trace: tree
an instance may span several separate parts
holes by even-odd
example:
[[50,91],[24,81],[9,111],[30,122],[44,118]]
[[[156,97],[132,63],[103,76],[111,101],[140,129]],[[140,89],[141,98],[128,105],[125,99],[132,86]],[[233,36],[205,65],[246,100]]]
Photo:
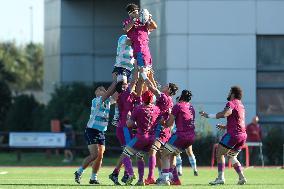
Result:
[[5,130],[8,131],[36,131],[40,130],[42,123],[41,119],[44,114],[43,115],[44,106],[39,104],[34,98],[32,95],[21,95],[14,97],[12,105],[9,110],[6,117],[5,122]]
[[8,72],[5,69],[2,61],[0,61],[0,128],[4,128],[4,121],[9,108],[11,104],[11,98],[12,98],[10,89],[9,88],[9,83],[13,82],[14,80],[14,79],[13,75]]
[[3,43],[0,43],[0,59],[4,65],[6,70],[14,75],[16,82],[8,84],[9,86],[15,93],[24,91],[25,90],[38,90],[42,89],[43,79],[43,48],[41,44],[35,44],[31,43],[25,46],[18,46],[13,42],[7,42]]

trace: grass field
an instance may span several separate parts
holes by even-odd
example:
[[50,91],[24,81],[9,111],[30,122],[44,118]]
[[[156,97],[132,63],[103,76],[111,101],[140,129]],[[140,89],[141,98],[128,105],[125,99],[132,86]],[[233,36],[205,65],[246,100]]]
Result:
[[[0,167],[0,189],[3,188],[42,188],[89,188],[93,187],[100,188],[118,188],[117,186],[112,186],[112,184],[108,177],[112,170],[112,167],[103,167],[100,172],[99,177],[101,184],[100,186],[89,185],[88,182],[91,171],[89,168],[84,174],[81,185],[76,184],[73,179],[73,173],[76,169],[76,167]],[[215,178],[216,174],[216,169],[204,168],[200,167],[199,170],[199,177],[194,177],[190,168],[184,168],[184,174],[181,178],[183,186],[177,186],[180,188],[192,189],[193,188],[226,188],[230,189],[239,188],[257,188],[270,189],[275,188],[284,189],[284,169],[276,168],[249,168],[244,171],[248,180],[247,184],[243,186],[236,186],[237,177],[233,169],[226,169],[225,175],[226,177],[226,184],[222,186],[209,186],[208,182]],[[119,188],[142,188],[143,187],[129,186],[120,186]],[[147,188],[156,188],[162,186],[156,186],[144,186]],[[146,169],[145,174],[148,172]]]

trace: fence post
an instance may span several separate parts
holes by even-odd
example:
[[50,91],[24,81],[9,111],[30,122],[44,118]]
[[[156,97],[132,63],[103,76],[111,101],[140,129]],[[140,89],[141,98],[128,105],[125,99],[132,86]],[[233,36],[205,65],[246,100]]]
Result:
[[17,151],[17,161],[20,162],[22,158],[21,155],[21,150],[19,148]]

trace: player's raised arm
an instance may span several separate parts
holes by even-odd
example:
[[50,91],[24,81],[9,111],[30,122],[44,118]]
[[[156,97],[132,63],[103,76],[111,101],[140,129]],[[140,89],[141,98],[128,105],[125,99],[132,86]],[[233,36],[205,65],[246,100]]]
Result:
[[132,19],[129,23],[125,24],[124,28],[123,26],[123,30],[125,33],[129,32],[134,25],[136,18]]
[[136,64],[135,63],[134,74],[133,72],[133,77],[129,85],[129,89],[131,93],[135,90],[136,84],[139,77],[139,74],[138,69]]
[[138,18],[139,14],[139,7],[135,4],[131,4],[133,3],[126,5],[126,10],[129,16],[129,19],[125,20],[123,24],[123,29],[126,33],[130,31],[134,25]]
[[151,32],[159,27],[157,25],[156,23],[152,18],[152,17],[151,15],[147,24],[147,27],[150,32]]
[[199,112],[201,116],[205,117],[206,118],[213,118],[217,119],[221,118],[225,118],[231,115],[232,113],[232,109],[229,107],[225,107],[224,110],[215,114],[209,114],[203,111]]
[[157,97],[159,97],[161,93],[155,86],[148,78],[146,73],[145,73],[143,69],[140,69],[140,74],[142,78],[143,78],[145,83],[151,92]]

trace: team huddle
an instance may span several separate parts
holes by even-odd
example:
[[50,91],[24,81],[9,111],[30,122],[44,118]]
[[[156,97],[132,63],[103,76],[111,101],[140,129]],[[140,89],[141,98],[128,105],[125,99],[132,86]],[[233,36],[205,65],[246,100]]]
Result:
[[[116,185],[121,185],[120,181],[125,184],[130,186],[137,177],[133,172],[132,158],[137,157],[138,177],[135,185],[141,186],[153,184],[164,185],[182,185],[179,178],[182,174],[180,152],[186,151],[195,176],[198,176],[195,157],[191,149],[195,138],[195,110],[191,103],[192,93],[188,90],[182,90],[174,105],[172,97],[178,94],[178,84],[171,83],[159,88],[152,69],[152,60],[149,45],[149,34],[158,27],[147,9],[140,10],[136,4],[129,4],[125,7],[129,17],[123,21],[123,29],[126,34],[119,37],[118,42],[116,60],[112,74],[114,80],[107,90],[103,87],[98,87],[95,91],[96,96],[92,101],[90,118],[85,129],[85,137],[90,154],[84,160],[81,167],[74,173],[76,182],[79,183],[85,169],[92,164],[92,173],[89,184],[100,184],[97,177],[101,166],[105,149],[105,134],[109,121],[110,104],[115,104],[115,113],[113,122],[116,126],[116,136],[122,147],[122,152],[112,173],[108,177]],[[227,125],[216,125],[220,129],[228,130],[220,142],[217,150],[218,176],[214,181],[210,182],[210,185],[225,184],[224,172],[225,162],[224,156],[230,157],[233,165],[239,176],[238,184],[245,184],[246,180],[237,156],[246,139],[244,109],[241,101],[242,91],[239,87],[233,86],[230,91],[225,109],[217,114],[208,114],[204,112],[198,112],[206,118],[227,118]],[[144,156],[148,154],[148,177],[144,179]],[[154,174],[157,165],[159,173],[159,178],[155,179]],[[119,175],[123,166],[125,172],[119,182]]]

